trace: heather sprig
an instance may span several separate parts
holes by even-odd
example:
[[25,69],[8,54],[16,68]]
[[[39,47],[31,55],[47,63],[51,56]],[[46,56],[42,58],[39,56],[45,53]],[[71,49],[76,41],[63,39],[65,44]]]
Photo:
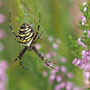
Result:
[[73,46],[75,50],[74,51],[75,58],[72,63],[73,64],[76,66],[77,66],[81,69],[83,70],[84,82],[86,88],[90,88],[90,3],[88,2],[84,2],[83,5],[79,6],[82,8],[80,9],[83,14],[83,16],[81,16],[81,18],[79,28],[82,30],[81,35],[76,41],[73,40],[71,36],[70,37],[70,38],[72,42],[72,46]]
[[83,14],[83,16],[82,16],[80,21],[80,25],[79,25],[81,30],[83,31],[86,30],[86,31],[90,30],[90,5],[89,0],[88,2],[84,2],[83,5],[80,5],[80,9]]

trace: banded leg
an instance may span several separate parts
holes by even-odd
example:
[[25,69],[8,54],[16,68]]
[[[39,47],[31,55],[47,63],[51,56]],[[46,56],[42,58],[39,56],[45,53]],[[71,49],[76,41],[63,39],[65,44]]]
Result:
[[15,59],[13,63],[14,63],[19,59],[21,63],[21,59],[24,54],[28,48],[29,47],[25,47],[19,54],[17,58]]
[[19,58],[20,62],[19,63],[21,67],[27,70],[30,70],[28,68],[22,65],[22,60],[20,59]]
[[9,26],[13,34],[15,40],[19,43],[21,43],[15,38],[18,38],[18,35],[16,35],[13,29],[11,22],[11,13],[9,13]]
[[40,21],[41,13],[39,11],[39,22],[36,34],[34,38],[34,41],[38,35],[38,32],[40,28]]
[[19,65],[23,68],[27,70],[29,70],[27,67],[23,66],[22,61],[22,59],[21,59],[24,54],[28,48],[29,47],[25,47],[19,55],[18,57],[19,59]]
[[36,43],[42,35],[44,31],[42,31],[39,36],[35,39],[33,43]]
[[57,70],[49,64],[51,64],[51,62],[49,61],[43,56],[39,53],[37,49],[33,46],[32,48],[39,57],[44,61],[47,66],[51,68]]

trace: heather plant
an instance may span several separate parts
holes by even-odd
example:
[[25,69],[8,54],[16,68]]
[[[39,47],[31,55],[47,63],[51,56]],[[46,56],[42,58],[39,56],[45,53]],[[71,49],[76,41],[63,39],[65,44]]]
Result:
[[81,30],[81,36],[75,41],[73,40],[71,36],[70,37],[70,38],[72,42],[72,47],[74,48],[74,52],[72,52],[75,57],[75,58],[72,63],[73,64],[78,67],[81,69],[79,70],[82,70],[84,81],[83,79],[83,83],[84,83],[86,88],[90,88],[90,5],[89,0],[88,2],[84,2],[83,5],[79,6],[81,7],[81,12],[83,13],[83,17],[82,15],[81,18],[79,27]]

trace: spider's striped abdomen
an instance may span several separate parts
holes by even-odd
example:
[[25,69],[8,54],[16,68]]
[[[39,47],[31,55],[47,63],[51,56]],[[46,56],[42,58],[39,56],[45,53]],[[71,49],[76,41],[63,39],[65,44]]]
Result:
[[30,46],[33,40],[34,34],[33,30],[29,25],[24,23],[25,24],[22,24],[19,30],[19,35],[18,33],[20,43],[25,46]]

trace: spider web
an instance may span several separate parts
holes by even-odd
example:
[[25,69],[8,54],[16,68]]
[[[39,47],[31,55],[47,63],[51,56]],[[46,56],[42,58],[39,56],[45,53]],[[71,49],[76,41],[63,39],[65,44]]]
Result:
[[[30,25],[34,28],[35,32],[38,24],[38,16],[39,10],[35,8],[37,10],[34,10],[38,12],[34,13],[32,12],[35,12],[30,9],[27,9],[27,8],[23,2],[20,1],[22,0],[17,0],[18,6],[16,9],[16,10],[12,7],[14,5],[10,2],[14,0],[1,0],[3,3],[5,7],[4,8],[2,12],[3,14],[4,12],[7,18],[7,23],[8,21],[8,16],[10,11],[12,14],[12,22],[14,29],[16,25],[17,25],[18,27],[19,25],[16,24],[18,24],[19,24],[19,22],[21,23],[22,21],[26,21],[25,22],[30,24]],[[32,73],[32,74],[36,80],[37,79],[42,80],[43,83],[44,81],[42,75],[41,76],[42,72],[41,74],[42,70],[41,67],[43,68],[44,67],[42,61],[40,62],[37,60],[41,60],[37,55],[33,54],[35,52],[31,52],[29,51],[23,56],[22,61],[23,59],[23,65],[27,67],[28,68],[29,68],[28,74]],[[22,46],[18,46],[20,45],[14,43],[14,44],[11,45],[15,47],[20,47],[17,49],[19,49],[17,53],[17,54],[14,55],[13,53],[13,56],[9,54],[6,56],[6,58],[7,60],[12,59],[10,61],[10,63],[16,58],[20,51],[21,49],[22,51]],[[42,40],[46,42],[48,38],[47,39],[47,34],[45,34],[46,33],[43,26],[41,24],[41,29],[39,30],[44,30],[44,33],[44,34],[41,39]],[[3,28],[6,30],[9,30],[5,32],[9,33],[8,35],[12,36],[11,35],[8,23],[5,24],[0,27]],[[14,20],[14,16],[15,17],[16,17],[20,18],[18,19],[15,18],[17,20]],[[44,46],[42,50],[44,51],[45,50]],[[7,39],[8,42],[6,44],[10,41],[8,41],[9,40],[7,36]],[[72,66],[69,66],[68,62],[67,64],[70,68]],[[17,27],[16,27],[17,30],[19,28]],[[17,10],[18,8],[19,10],[18,12]],[[10,37],[10,39],[12,38],[14,37]],[[9,59],[7,57],[11,57]],[[33,5],[35,5],[34,2]],[[13,49],[12,51],[14,52]],[[37,67],[39,67],[40,65],[40,68]],[[7,53],[9,53],[8,51]],[[12,68],[11,66],[10,68]],[[18,16],[15,16],[16,15]],[[33,58],[34,57],[36,58]],[[18,65],[19,67],[19,64]],[[73,72],[73,69],[72,70]]]
[[[36,18],[38,20],[38,18],[32,14],[28,12],[28,11],[24,5],[21,4],[19,1],[20,7],[22,8],[23,14],[26,17],[25,20],[27,23],[30,23],[29,21],[32,19],[30,17]],[[46,32],[44,32],[44,36],[43,36],[43,39],[46,41],[47,41],[48,38],[48,35],[46,34]],[[29,67],[33,67],[34,68],[34,67],[28,59],[27,62],[29,64]],[[71,66],[67,62],[66,65],[68,67],[71,68]],[[74,70],[74,67],[72,67],[71,72]],[[31,23],[33,27],[34,23]],[[40,65],[42,65],[42,63],[39,63]],[[46,50],[43,48],[42,50]],[[81,77],[79,73],[79,77]],[[80,78],[78,80],[80,80],[81,81],[81,79]],[[43,27],[41,27],[43,29]],[[37,58],[39,57],[37,56]],[[39,12],[39,11],[38,11]],[[45,30],[44,31],[45,31]],[[59,55],[58,55],[59,56]],[[58,58],[59,58],[59,57]],[[55,58],[54,58],[55,59]],[[43,67],[43,66],[42,66]],[[39,75],[38,75],[39,76]]]
[[[29,9],[28,11],[27,8],[25,7],[23,2],[21,2],[21,0],[17,0],[17,3],[18,3],[18,7],[20,9],[20,13],[22,13],[22,15],[24,17],[24,20],[23,21],[25,21],[26,23],[29,23],[33,27],[35,25],[35,27],[39,24],[35,25],[35,23],[33,23],[34,19],[37,19],[37,23],[38,23],[38,17],[35,16],[35,15],[29,12],[29,10],[32,11]],[[34,70],[34,64],[36,62],[36,60],[35,61],[32,61],[32,62],[29,60],[31,58],[28,56],[29,58],[26,58],[26,55],[23,56],[22,60],[23,59],[23,64],[24,64],[24,66],[27,66],[27,68],[29,68],[30,71],[37,77],[38,79],[40,75],[40,72],[38,72]],[[5,4],[4,6],[5,6],[5,9],[7,9],[7,13],[9,14],[8,12],[11,12],[12,11],[12,8],[11,7],[13,6],[10,4],[9,8],[7,7],[6,3],[3,1],[3,3]],[[45,34],[45,30],[43,29],[43,27],[40,28],[44,30],[44,34],[43,36],[42,39],[44,39],[46,41],[48,39],[48,35]],[[5,24],[4,27],[8,30],[9,30],[9,28],[8,25]],[[28,52],[29,55],[34,53],[34,52]],[[43,67],[42,65],[43,63],[42,62],[39,62],[40,65],[41,66]],[[19,47],[21,48],[22,51],[22,46]],[[36,58],[39,59],[37,55]],[[45,48],[42,49],[42,50],[45,50]],[[10,1],[8,3],[11,3]],[[17,11],[14,11],[14,12],[17,12]],[[39,11],[37,11],[37,14]],[[12,16],[12,19],[13,19],[13,16]],[[19,54],[20,51],[18,53]],[[25,65],[24,63],[26,63]],[[33,58],[32,59],[33,60]],[[40,59],[40,60],[42,60]],[[67,64],[69,66],[68,64]],[[4,12],[4,11],[3,11]],[[19,14],[18,14],[19,15]],[[13,22],[12,22],[13,23]],[[35,29],[36,30],[36,29]],[[28,64],[28,65],[27,65]]]
[[[27,54],[23,56],[22,61],[24,66],[26,66],[29,70],[27,72],[31,73],[35,76],[33,77],[36,78],[40,80],[43,80],[42,73],[37,69],[36,68],[34,65],[36,64],[33,64],[37,61],[35,60],[34,62],[33,57],[31,62],[30,60],[30,56],[29,55],[35,53],[33,52],[28,51],[28,58],[27,59]],[[23,22],[24,20],[27,24],[28,23],[33,27],[34,26],[33,19],[37,19],[37,23],[38,22],[38,18],[34,15],[30,13],[24,5],[24,4],[19,1],[21,0],[17,0],[18,3],[20,8],[19,7],[20,11],[21,9],[22,15],[24,18]],[[11,1],[10,0],[7,2],[9,6],[8,7],[5,0],[2,0],[4,8],[3,12],[1,13],[4,13],[7,18],[7,23],[8,21],[8,16],[10,11],[12,14],[12,21],[13,29],[15,27],[13,23],[13,16],[14,14],[12,12],[12,8]],[[1,27],[3,28],[4,26],[4,30],[9,30],[9,32],[11,32],[9,28],[9,27],[8,23],[5,24]],[[20,49],[21,51],[23,47],[22,46],[18,46],[20,47],[18,54],[17,52],[17,55],[13,56],[16,57],[12,59],[14,60],[16,58],[20,51]],[[15,9],[14,13],[18,12],[16,10]],[[10,60],[10,64],[12,61],[13,60]],[[42,63],[42,61],[40,64],[41,67]],[[35,57],[38,59],[38,56]],[[13,64],[12,67],[9,68],[13,68]],[[6,58],[7,60],[7,57]]]

